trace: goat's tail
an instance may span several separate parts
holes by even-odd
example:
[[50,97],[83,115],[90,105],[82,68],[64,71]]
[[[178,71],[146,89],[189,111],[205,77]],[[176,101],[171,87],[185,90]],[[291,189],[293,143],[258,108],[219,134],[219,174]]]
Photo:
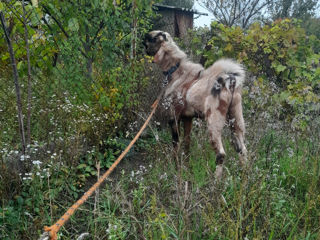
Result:
[[212,86],[211,92],[214,96],[218,95],[220,93],[221,89],[225,87],[230,90],[231,88],[235,89],[236,88],[241,87],[245,79],[245,71],[242,65],[230,59],[221,59],[217,61],[210,67],[210,71],[216,72],[220,72],[216,76],[213,87]]

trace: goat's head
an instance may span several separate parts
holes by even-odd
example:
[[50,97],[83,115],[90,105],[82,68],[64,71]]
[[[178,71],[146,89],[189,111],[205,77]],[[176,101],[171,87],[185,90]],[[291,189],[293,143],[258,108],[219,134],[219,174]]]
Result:
[[147,55],[151,56],[155,56],[156,54],[159,50],[164,42],[172,41],[172,39],[169,33],[157,30],[158,31],[152,31],[146,34],[144,39],[143,44],[145,46]]

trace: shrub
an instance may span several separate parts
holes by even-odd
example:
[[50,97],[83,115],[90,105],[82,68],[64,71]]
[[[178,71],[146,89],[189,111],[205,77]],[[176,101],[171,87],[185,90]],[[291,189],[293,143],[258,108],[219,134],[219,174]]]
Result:
[[[212,37],[209,42],[209,50],[205,52],[206,62],[207,67],[220,57],[228,57],[236,59],[244,64],[250,73],[255,76],[254,85],[260,85],[261,89],[265,91],[265,95],[272,94],[270,87],[274,87],[276,91],[273,94],[271,101],[273,106],[278,105],[280,110],[279,117],[292,121],[297,119],[297,126],[302,129],[306,127],[309,117],[309,113],[315,111],[319,108],[320,73],[319,62],[320,55],[316,52],[320,45],[320,40],[314,36],[307,36],[297,20],[284,19],[275,22],[270,25],[266,25],[262,26],[258,23],[253,24],[246,32],[239,27],[227,27],[216,22],[212,22]],[[270,102],[266,102],[266,107],[270,106]],[[248,89],[249,93],[254,89]]]

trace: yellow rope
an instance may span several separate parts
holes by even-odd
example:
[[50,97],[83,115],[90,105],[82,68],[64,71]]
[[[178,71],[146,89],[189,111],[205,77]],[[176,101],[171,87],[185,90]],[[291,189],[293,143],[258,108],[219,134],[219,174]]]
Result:
[[49,232],[50,240],[57,240],[57,234],[59,230],[65,223],[73,214],[93,193],[101,184],[111,173],[120,162],[140,136],[148,124],[152,117],[164,92],[163,90],[162,90],[157,99],[152,105],[152,111],[148,117],[144,124],[134,138],[127,147],[118,158],[112,165],[96,183],[86,192],[83,195],[75,204],[70,207],[67,211],[56,223],[49,227],[45,225],[44,230],[45,232]]

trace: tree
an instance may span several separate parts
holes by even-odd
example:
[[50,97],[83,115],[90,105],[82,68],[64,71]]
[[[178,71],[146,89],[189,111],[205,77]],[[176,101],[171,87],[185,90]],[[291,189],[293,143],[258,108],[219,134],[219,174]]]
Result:
[[255,21],[270,22],[270,19],[275,20],[281,18],[296,18],[305,21],[309,20],[313,16],[315,11],[317,8],[317,0],[222,0],[199,0],[200,4],[213,14],[217,21],[229,27],[236,25],[244,28],[248,28],[250,24]]
[[235,25],[240,26],[243,28],[247,28],[252,22],[257,20],[261,18],[263,12],[269,4],[269,0],[223,0],[225,1],[217,0],[199,0],[199,3],[214,15],[215,18],[221,23],[229,27]]
[[315,18],[315,13],[319,6],[318,4],[318,0],[272,0],[268,7],[268,14],[272,20],[288,18],[295,18],[301,20],[300,24],[306,31],[307,35],[315,35],[318,37],[320,36],[319,31],[319,18]]
[[271,0],[268,6],[268,11],[272,19],[275,20],[281,18],[295,18],[303,20],[306,20],[313,16],[316,9],[318,0]]
[[[314,35],[318,37],[319,40],[320,38],[320,27],[319,29],[320,23],[320,18],[311,18],[304,22],[303,23],[304,27],[306,30],[307,35]],[[318,49],[318,53],[319,51],[320,49]]]

